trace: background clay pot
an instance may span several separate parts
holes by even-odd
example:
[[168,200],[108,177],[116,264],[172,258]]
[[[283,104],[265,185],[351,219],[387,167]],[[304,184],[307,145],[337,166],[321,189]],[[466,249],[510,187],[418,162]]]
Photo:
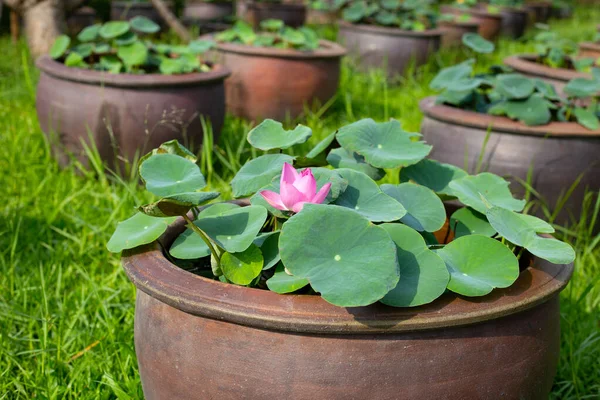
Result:
[[571,18],[573,14],[573,10],[571,6],[556,6],[558,7],[553,7],[551,12],[552,16],[553,17],[559,19],[566,19]]
[[201,21],[209,21],[220,20],[226,17],[234,15],[234,5],[232,1],[199,1],[187,0],[183,12],[183,17],[186,19]]
[[533,2],[529,2],[524,5],[525,8],[533,13],[533,22],[535,23],[539,22],[542,23],[546,23],[550,17],[552,9],[552,1],[535,1]]
[[331,25],[336,23],[339,18],[339,13],[335,11],[322,10],[318,10],[309,8],[307,12],[307,19],[305,23],[315,25]]
[[589,73],[577,72],[579,71],[563,68],[554,68],[535,62],[536,58],[536,55],[530,54],[523,54],[509,57],[503,60],[504,64],[514,69],[515,71],[531,78],[539,78],[554,85],[558,93],[563,93],[564,86],[572,79],[578,77],[588,79],[592,79],[592,75]]
[[216,142],[224,120],[225,108],[224,80],[230,73],[226,67],[218,66],[211,72],[180,75],[149,75],[114,74],[68,67],[45,56],[38,59],[37,65],[41,71],[36,100],[37,115],[42,129],[49,137],[61,165],[67,164],[69,160],[68,153],[72,153],[82,161],[87,162],[80,141],[89,142],[90,134],[101,157],[112,165],[116,154],[132,161],[137,151],[141,155],[168,140],[177,139],[196,148],[201,143],[203,135],[200,119],[201,114],[211,121]]
[[479,28],[479,23],[472,20],[467,22],[451,21],[439,21],[439,29],[443,32],[441,40],[441,47],[444,48],[456,47],[462,44],[462,36],[466,33],[477,33]]
[[486,39],[492,41],[497,39],[500,33],[502,22],[502,15],[499,13],[495,14],[488,12],[483,9],[475,9],[475,8],[464,10],[459,8],[446,5],[441,6],[441,11],[446,14],[461,15],[466,14],[470,15],[473,21],[479,23],[478,31],[477,33]]
[[388,76],[402,75],[413,60],[418,66],[427,62],[429,55],[439,49],[441,41],[442,31],[437,29],[420,32],[407,31],[393,28],[365,25],[356,25],[341,21],[339,25],[339,40],[344,44],[351,56],[356,60],[358,65],[363,69],[387,67]]
[[340,62],[346,52],[344,48],[333,42],[321,41],[321,48],[315,51],[307,52],[284,49],[265,48],[224,43],[218,43],[218,62],[231,69],[233,75],[225,82],[227,106],[228,111],[237,116],[256,121],[268,118],[283,120],[288,117],[295,118],[303,113],[305,105],[311,105],[315,99],[322,105],[335,95],[339,84]]
[[78,33],[86,27],[94,24],[96,20],[97,13],[94,9],[90,7],[84,6],[74,11],[67,19],[67,28],[70,35],[73,36],[77,35]]
[[[517,39],[523,36],[528,25],[529,15],[525,9],[506,7],[502,7],[500,11],[502,17],[501,34],[514,39]],[[479,10],[484,10],[485,5],[479,5]]]
[[246,4],[246,15],[245,19],[252,24],[255,28],[259,27],[261,21],[269,19],[275,19],[282,20],[287,25],[296,28],[305,24],[307,13],[307,9],[305,5],[300,3],[280,3],[272,2],[260,3],[249,1]]
[[[151,20],[165,28],[166,24],[156,10],[150,2],[113,1],[111,1],[111,20],[129,20],[136,16],[143,16]],[[170,0],[165,2],[172,11],[173,8],[173,4]]]
[[[590,131],[575,123],[554,123],[544,126],[529,127],[521,123],[506,118],[477,113],[443,105],[436,105],[434,97],[429,97],[421,101],[420,107],[425,115],[421,127],[421,131],[427,143],[434,147],[430,158],[465,168],[465,155],[468,155],[468,171],[474,173],[482,148],[484,152],[482,169],[502,176],[511,175],[511,190],[522,198],[525,192],[524,187],[512,177],[517,177],[526,182],[531,165],[533,167],[531,183],[534,189],[540,193],[551,207],[555,206],[561,192],[566,192],[582,173],[585,173],[580,183],[569,198],[558,219],[561,223],[567,221],[571,215],[578,219],[586,187],[593,191],[600,190],[600,131]],[[491,127],[489,139],[484,150],[484,142],[489,127]]]
[[579,48],[578,57],[590,57],[595,59],[600,58],[600,43],[588,42],[584,42],[579,44]]
[[[147,400],[164,399],[190,400],[199,398],[224,400],[257,399],[329,400],[366,399],[511,399],[546,400],[553,382],[559,355],[560,338],[559,291],[568,283],[573,265],[556,265],[538,260],[523,271],[515,284],[506,289],[497,289],[485,297],[468,299],[448,293],[431,304],[414,308],[392,308],[380,304],[357,308],[340,308],[327,303],[318,296],[298,295],[281,295],[268,291],[226,284],[191,274],[168,262],[157,243],[123,252],[123,266],[137,288],[135,319],[135,345],[144,394]],[[185,226],[181,220],[170,227],[161,240],[168,247]]]

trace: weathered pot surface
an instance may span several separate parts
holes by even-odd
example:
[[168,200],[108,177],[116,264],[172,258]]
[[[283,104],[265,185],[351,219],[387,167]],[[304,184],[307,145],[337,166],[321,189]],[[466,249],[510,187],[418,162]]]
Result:
[[335,95],[339,84],[340,66],[341,59],[346,53],[345,49],[336,43],[321,40],[321,48],[308,52],[286,49],[281,49],[247,46],[220,42],[217,47],[218,62],[231,69],[233,75],[225,82],[227,109],[234,115],[256,121],[266,118],[281,120],[299,117],[304,111],[306,106],[312,106],[315,100],[323,105]]
[[300,3],[292,3],[262,2],[246,1],[246,19],[257,28],[260,24],[260,22],[269,19],[276,19],[281,20],[288,26],[297,28],[305,24],[307,13],[307,9],[305,5]]
[[579,48],[578,57],[590,57],[595,59],[600,58],[600,43],[592,42],[581,42],[583,43],[579,43]]
[[446,48],[458,46],[462,44],[462,36],[467,33],[477,33],[479,28],[479,23],[473,20],[467,22],[451,21],[440,21],[439,25],[439,29],[443,31],[441,42],[441,47]]
[[496,40],[500,34],[502,22],[502,16],[500,13],[494,14],[482,9],[478,9],[472,8],[467,10],[447,5],[443,5],[441,8],[441,12],[456,15],[461,15],[466,14],[470,15],[472,20],[479,23],[478,34],[488,40]]
[[88,162],[80,140],[84,140],[89,144],[90,134],[101,157],[112,165],[116,156],[131,160],[166,141],[176,139],[197,148],[203,137],[200,115],[210,120],[216,140],[224,120],[225,108],[224,79],[231,73],[225,66],[215,66],[212,72],[178,75],[167,75],[149,74],[144,75],[116,74],[68,67],[46,56],[38,59],[37,64],[41,71],[36,98],[37,115],[42,129],[49,137],[61,165],[68,164],[70,152],[82,162]]
[[[530,183],[550,207],[554,208],[562,194],[583,174],[581,181],[567,201],[558,217],[559,223],[578,221],[586,188],[597,192],[600,188],[600,163],[598,157],[600,153],[600,130],[591,131],[575,123],[554,122],[544,126],[528,126],[508,118],[478,113],[444,105],[435,104],[435,98],[429,97],[421,101],[420,106],[425,116],[421,126],[421,132],[427,142],[433,146],[431,158],[465,168],[465,154],[467,158],[468,170],[474,172],[479,161],[480,153],[484,149],[482,169],[503,176],[509,176],[512,191],[523,197],[525,190],[515,177],[527,182],[528,173],[532,173]],[[489,129],[489,139],[484,150],[485,140]]]
[[202,1],[186,0],[182,18],[200,21],[209,21],[220,20],[234,14],[234,6],[232,1]]
[[359,66],[364,69],[375,68],[386,68],[389,76],[402,75],[413,61],[418,66],[426,63],[430,54],[439,49],[443,32],[439,29],[434,29],[421,32],[407,31],[394,28],[365,25],[351,24],[344,21],[339,21],[339,40],[348,50],[349,54],[355,58]]
[[[129,20],[136,16],[143,16],[153,21],[165,29],[166,23],[150,2],[115,1],[111,1],[111,20]],[[170,1],[166,1],[167,6],[172,10],[174,4]]]
[[[461,398],[546,400],[551,388],[558,360],[560,340],[558,292],[567,284],[572,272],[572,265],[556,265],[537,260],[523,271],[515,284],[480,298],[465,298],[448,293],[432,304],[414,308],[392,308],[380,304],[358,308],[340,308],[327,303],[318,296],[298,295],[281,295],[268,291],[226,284],[189,273],[172,264],[164,257],[160,245],[154,243],[123,253],[123,265],[128,275],[138,288],[135,321],[135,343],[143,389],[146,399],[262,399],[273,398],[297,400],[378,399],[407,399],[454,399]],[[161,241],[167,248],[185,227],[181,219],[170,227]]]
[[[517,39],[523,36],[528,25],[529,15],[526,9],[510,7],[502,7],[500,11],[502,17],[501,34],[514,39]],[[485,5],[478,5],[479,9],[484,9]]]
[[546,23],[550,17],[553,5],[552,1],[536,1],[532,2],[525,3],[525,8],[529,10],[533,13],[533,22],[535,23],[539,22],[542,23]]

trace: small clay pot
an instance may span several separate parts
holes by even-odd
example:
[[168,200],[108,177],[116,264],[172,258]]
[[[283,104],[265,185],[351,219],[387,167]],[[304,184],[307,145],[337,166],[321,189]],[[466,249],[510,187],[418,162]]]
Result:
[[463,9],[447,5],[443,5],[441,8],[442,13],[456,15],[461,15],[466,14],[470,15],[473,21],[479,23],[478,32],[479,35],[488,40],[493,41],[499,37],[502,24],[502,15],[499,13],[494,14],[489,12],[484,9],[478,9],[474,8],[468,9]]
[[67,19],[67,28],[70,36],[75,36],[82,30],[86,27],[94,24],[96,20],[97,13],[92,7],[84,6],[74,11]]
[[395,28],[366,25],[351,24],[344,21],[339,21],[339,40],[348,50],[349,54],[354,58],[361,69],[367,70],[371,68],[386,68],[387,72],[390,77],[403,74],[412,61],[417,66],[425,64],[431,54],[439,49],[443,32],[439,29],[426,30],[422,32],[408,31]]
[[[513,39],[517,39],[523,36],[528,25],[529,17],[528,11],[522,8],[510,7],[501,7],[500,12],[502,16],[501,34],[509,37]],[[481,4],[477,6],[479,10],[486,10],[486,5]]]
[[535,1],[531,2],[528,2],[524,5],[525,9],[530,11],[532,14],[534,24],[535,23],[545,23],[550,19],[553,3],[550,1]]
[[248,1],[246,4],[245,19],[256,28],[260,27],[260,22],[269,19],[277,19],[283,21],[285,25],[296,28],[304,25],[307,17],[307,8],[304,4],[298,3],[261,2]]
[[467,33],[477,33],[479,28],[479,23],[472,20],[464,22],[456,21],[440,21],[438,25],[440,30],[442,30],[443,34],[441,40],[441,48],[449,48],[458,46],[462,44],[462,36]]
[[336,43],[321,40],[321,47],[317,50],[308,52],[286,49],[267,48],[226,43],[219,43],[217,47],[218,62],[231,70],[232,74],[225,84],[226,90],[227,110],[234,115],[256,121],[268,118],[284,121],[287,117],[295,118],[303,114],[306,105],[312,105],[316,99],[322,106],[336,94],[339,82],[341,58],[346,54],[345,49]]
[[68,67],[44,55],[38,59],[37,64],[41,72],[37,89],[36,104],[37,115],[42,129],[50,139],[55,154],[61,165],[68,164],[70,153],[83,162],[87,162],[81,140],[90,145],[90,136],[102,159],[112,166],[116,157],[132,160],[168,140],[176,139],[198,150],[203,138],[200,116],[204,116],[211,124],[216,142],[224,120],[225,108],[225,97],[224,80],[231,72],[224,66],[215,66],[211,72],[176,75],[148,74],[144,75],[118,74]]
[[[166,28],[166,23],[150,2],[115,1],[111,1],[111,20],[129,20],[136,16],[143,16],[153,21],[162,27],[163,29]],[[167,6],[172,10],[174,4],[170,1],[166,1]]]
[[[448,292],[432,303],[414,308],[395,308],[377,304],[365,307],[347,308],[337,307],[314,295],[280,295],[270,291],[228,284],[195,275],[172,264],[163,254],[163,247],[156,242],[123,252],[123,267],[137,288],[135,316],[135,346],[144,395],[147,400],[172,399],[185,400],[208,399],[230,400],[249,399],[330,400],[365,399],[514,399],[547,400],[558,364],[560,341],[560,315],[558,294],[568,283],[573,269],[572,265],[556,265],[537,259],[525,266],[516,282],[509,288],[497,289],[484,297],[466,298]],[[181,218],[158,241],[167,249],[186,226]]]
[[594,42],[584,42],[579,44],[579,48],[578,57],[584,58],[585,57],[590,57],[596,59],[600,58],[600,43]]
[[495,116],[468,111],[449,106],[435,104],[435,98],[429,97],[421,101],[420,108],[425,115],[420,130],[428,144],[434,146],[430,158],[464,168],[466,156],[469,171],[474,172],[478,164],[481,151],[484,151],[483,170],[503,176],[509,176],[511,181],[511,190],[520,197],[524,196],[526,190],[516,178],[526,181],[532,167],[531,185],[551,207],[555,206],[560,196],[583,174],[582,180],[570,197],[558,217],[558,223],[572,222],[571,217],[578,221],[586,188],[597,192],[600,188],[600,130],[591,131],[576,123],[555,122],[544,126],[529,126],[505,117]]
[[210,21],[221,20],[234,14],[234,6],[232,1],[201,1],[187,0],[184,7],[183,16],[186,19],[200,21]]

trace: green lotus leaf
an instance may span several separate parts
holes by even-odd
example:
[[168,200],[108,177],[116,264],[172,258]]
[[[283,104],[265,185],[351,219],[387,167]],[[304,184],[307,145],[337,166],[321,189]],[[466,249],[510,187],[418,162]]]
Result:
[[334,204],[351,209],[372,221],[377,222],[389,222],[399,220],[406,215],[406,209],[396,200],[383,192],[379,186],[369,177],[365,174],[361,172],[348,169],[339,169],[335,171],[349,183],[346,189],[335,201]]
[[156,202],[138,207],[140,208],[138,209],[145,214],[156,217],[160,217],[181,216],[187,214],[191,208],[199,206],[218,197],[221,194],[217,192],[190,192],[188,193],[181,193],[165,197]]
[[233,253],[226,252],[222,254],[221,259],[220,268],[227,280],[235,284],[242,285],[249,285],[261,273],[263,266],[263,257],[259,248],[252,243],[247,249],[241,252]]
[[129,31],[125,33],[114,39],[114,41],[115,45],[120,46],[126,46],[132,44],[138,40],[138,36],[133,32]]
[[285,26],[283,21],[278,19],[267,19],[260,22],[260,29],[273,32],[277,32],[284,28],[284,26]]
[[578,78],[574,78],[568,82],[565,86],[563,90],[565,94],[569,96],[583,98],[593,96],[600,92],[600,82],[594,79]]
[[548,82],[544,81],[540,79],[535,79],[534,82],[536,90],[545,98],[549,100],[556,101],[560,100],[560,97],[556,91],[554,85]]
[[306,142],[312,136],[312,131],[309,127],[302,125],[298,125],[294,130],[285,130],[280,122],[275,121],[271,119],[267,119],[250,131],[247,138],[248,142],[254,147],[266,151],[274,149],[286,149],[294,145]]
[[380,187],[382,191],[396,200],[405,208],[406,213],[399,221],[418,231],[423,231],[434,232],[440,230],[446,222],[446,214],[444,206],[439,197],[429,188],[408,182],[397,185],[385,184]]
[[538,95],[534,95],[525,100],[511,101],[507,101],[504,106],[505,113],[509,118],[521,121],[522,122],[529,126],[542,125],[548,124],[552,118],[548,101]]
[[482,37],[476,33],[468,32],[470,33],[465,33],[462,37],[462,43],[474,51],[478,53],[487,54],[492,53],[495,49],[494,43],[487,40]]
[[270,184],[273,178],[281,173],[284,163],[293,163],[294,157],[284,154],[265,154],[249,161],[241,168],[231,182],[232,189],[234,197],[238,197],[247,196],[255,193],[267,185]]
[[198,165],[188,159],[172,154],[154,154],[142,163],[139,170],[140,175],[146,184],[146,189],[157,196],[165,197],[183,193],[199,191],[205,187],[206,183]]
[[66,52],[69,47],[71,40],[67,35],[61,35],[56,38],[49,52],[50,57],[54,59],[58,59],[62,57]]
[[283,264],[295,277],[308,279],[314,291],[320,292],[323,299],[335,305],[345,307],[366,306],[379,300],[398,284],[399,272],[396,256],[396,247],[386,231],[355,212],[341,207],[326,205],[306,204],[303,210],[289,219],[283,226],[279,241],[280,253]]
[[443,294],[449,282],[449,273],[443,260],[434,252],[430,250],[422,236],[407,225],[386,223],[379,226],[386,230],[396,245],[398,263],[400,270],[400,279],[396,287],[383,297],[381,302],[387,305],[398,307],[412,307],[430,303]]
[[123,21],[110,21],[105,23],[101,26],[99,30],[99,34],[102,38],[107,39],[113,39],[127,32],[130,28],[129,22]]
[[162,143],[158,148],[153,149],[153,150],[142,157],[139,161],[140,165],[153,155],[158,154],[171,154],[179,156],[185,158],[194,163],[196,163],[197,159],[196,155],[189,150],[184,146],[179,143],[176,139]]
[[233,28],[238,38],[245,44],[252,44],[256,40],[257,36],[251,26],[247,23],[243,21],[237,21]]
[[145,63],[148,57],[148,49],[142,42],[136,41],[131,44],[123,46],[119,46],[117,50],[117,55],[123,62],[127,67],[132,67],[139,66]]
[[216,43],[210,40],[203,40],[197,39],[199,40],[194,40],[190,42],[188,46],[190,50],[193,54],[198,55],[203,54],[212,49],[216,46]]
[[413,141],[412,139],[422,136],[420,134],[407,132],[402,129],[399,121],[395,120],[378,124],[373,119],[364,119],[339,129],[336,137],[341,146],[347,150],[363,156],[368,163],[377,168],[392,168],[409,166],[418,162],[428,155],[432,148],[421,141]]
[[253,243],[260,248],[263,255],[264,261],[263,270],[268,270],[275,266],[280,260],[279,249],[278,245],[279,235],[279,230],[274,232],[267,232],[259,234],[255,239]]
[[107,244],[108,251],[116,253],[126,249],[129,249],[153,242],[161,236],[166,230],[169,224],[173,223],[177,217],[165,218],[157,218],[148,216],[142,213],[138,213],[130,218],[119,223],[115,231]]
[[470,207],[483,214],[486,213],[488,206],[486,202],[491,206],[497,206],[515,211],[522,211],[525,205],[525,201],[513,198],[509,188],[509,183],[499,176],[485,172],[474,176],[467,176],[450,182],[449,187],[455,194],[462,203]]
[[75,52],[70,52],[72,53],[69,53],[65,60],[65,65],[68,67],[81,67],[83,68],[87,66],[83,58],[80,54]]
[[455,196],[449,185],[452,181],[469,175],[464,170],[453,165],[438,162],[438,161],[427,159],[423,159],[419,163],[400,169],[400,182],[412,181],[420,185],[427,187],[437,193],[451,196]]
[[600,129],[600,122],[597,114],[591,109],[587,108],[575,107],[574,114],[576,118],[578,123],[586,128],[591,130],[595,130]]
[[496,90],[501,94],[510,100],[522,99],[526,99],[533,93],[535,86],[533,80],[516,73],[511,73],[507,74],[501,74],[496,76]]
[[519,264],[516,257],[509,248],[497,240],[481,235],[468,235],[456,239],[448,244],[444,248],[437,250],[437,254],[444,260],[450,274],[450,280],[447,288],[452,291],[461,295],[472,297],[485,295],[489,293],[495,288],[505,288],[513,284],[519,276]]
[[100,57],[100,66],[105,70],[111,73],[117,74],[120,73],[123,65],[119,59],[119,58],[113,55],[106,55]]
[[91,43],[80,43],[72,48],[71,52],[74,52],[79,54],[82,58],[82,60],[87,57],[89,57],[92,53],[94,49],[94,45]]
[[473,66],[474,60],[471,59],[454,66],[443,68],[434,78],[430,83],[429,87],[434,90],[440,90],[445,89],[454,82],[458,80],[470,77],[473,71]]
[[368,15],[368,8],[366,2],[352,2],[349,7],[345,8],[342,13],[343,19],[350,22],[357,22],[359,21]]
[[308,279],[296,277],[285,272],[285,268],[280,262],[279,265],[276,267],[274,275],[266,281],[267,286],[270,290],[279,294],[283,294],[290,293],[294,292],[308,285],[309,283]]
[[364,158],[356,153],[351,153],[343,148],[338,148],[330,151],[327,157],[327,162],[335,168],[346,168],[355,170],[364,173],[374,180],[381,180],[385,175],[385,171],[382,169],[373,167],[364,160]]
[[470,92],[474,90],[480,86],[486,81],[480,78],[464,78],[455,81],[449,84],[447,90],[455,92]]
[[99,32],[102,25],[103,24],[93,24],[95,25],[88,26],[81,30],[77,36],[78,41],[83,42],[91,42],[95,41],[98,37]]
[[130,25],[132,29],[138,32],[143,33],[150,34],[155,33],[160,31],[160,26],[153,21],[143,16],[136,16],[130,20]]
[[94,53],[97,54],[103,54],[110,53],[111,51],[111,47],[109,44],[105,43],[96,43],[94,49]]
[[303,45],[305,43],[306,39],[303,33],[297,30],[290,27],[285,27],[281,35],[281,39],[286,42],[290,43],[297,46]]
[[496,230],[490,225],[485,215],[478,212],[468,207],[463,207],[451,214],[450,223],[450,227],[454,233],[456,238],[473,234],[477,234],[490,237],[496,234]]

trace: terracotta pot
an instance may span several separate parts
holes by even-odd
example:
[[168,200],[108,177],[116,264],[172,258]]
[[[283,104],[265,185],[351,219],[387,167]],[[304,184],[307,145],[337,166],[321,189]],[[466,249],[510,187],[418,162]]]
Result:
[[360,68],[364,69],[375,68],[386,68],[389,76],[403,74],[412,61],[418,66],[426,63],[430,54],[439,49],[443,32],[437,29],[420,32],[407,31],[394,28],[365,25],[350,24],[344,21],[339,22],[339,38],[348,50],[349,54],[355,58]]
[[479,28],[479,23],[472,20],[467,22],[449,21],[439,21],[439,29],[443,32],[441,40],[441,48],[449,48],[459,46],[462,44],[462,36],[467,33],[477,33]]
[[177,139],[197,149],[203,138],[200,115],[204,116],[211,121],[216,142],[224,120],[225,108],[224,79],[231,73],[226,67],[218,66],[211,72],[180,75],[150,75],[114,74],[84,69],[70,68],[45,56],[38,59],[37,64],[41,71],[36,98],[37,115],[42,129],[49,137],[61,165],[67,164],[69,160],[68,153],[72,153],[82,161],[87,161],[80,141],[89,142],[90,134],[101,157],[112,166],[116,154],[131,161],[137,153],[140,155],[168,140]]
[[[517,39],[523,36],[528,25],[529,15],[525,9],[508,7],[502,7],[500,12],[502,16],[501,34],[514,39]],[[486,6],[481,4],[477,6],[481,10],[485,10]]]
[[496,40],[499,36],[502,23],[502,15],[499,13],[495,14],[488,12],[483,9],[477,9],[473,8],[465,10],[459,8],[446,5],[441,6],[441,11],[448,14],[459,15],[466,14],[470,15],[473,21],[479,23],[478,30],[478,34],[488,40]]
[[234,15],[234,6],[232,1],[199,1],[187,0],[183,12],[183,17],[187,19],[202,21],[209,21],[220,20],[226,17]]
[[573,14],[573,10],[572,7],[568,6],[563,6],[559,7],[553,7],[552,10],[552,16],[553,18],[562,19],[566,19],[571,18]]
[[305,24],[307,13],[306,5],[299,3],[258,2],[248,1],[246,4],[246,15],[245,19],[257,28],[262,20],[275,19],[282,20],[287,25],[296,28]]
[[[195,275],[172,264],[164,257],[160,245],[155,243],[123,252],[123,267],[138,289],[135,316],[135,345],[145,399],[211,399],[228,400],[251,399],[334,400],[359,399],[510,399],[547,400],[558,363],[560,340],[559,294],[570,278],[573,265],[555,265],[538,259],[522,271],[517,281],[509,288],[496,290],[484,297],[470,299],[447,293],[431,304],[414,308],[392,308],[380,304],[357,308],[340,308],[327,303],[318,296],[300,295],[279,295],[273,292],[227,284]],[[168,247],[185,227],[181,219],[172,226],[160,240]]]
[[421,127],[421,131],[427,143],[434,147],[430,158],[464,168],[466,155],[468,171],[474,172],[486,139],[488,128],[492,129],[484,152],[483,169],[502,176],[510,176],[512,191],[522,198],[526,189],[514,178],[519,178],[526,182],[530,168],[533,164],[531,185],[551,207],[555,206],[562,192],[566,191],[577,179],[584,172],[583,178],[568,200],[559,217],[558,222],[565,223],[571,214],[578,220],[586,187],[594,192],[600,190],[600,131],[590,131],[575,123],[565,123],[555,122],[545,126],[536,126],[530,127],[507,118],[467,111],[444,105],[436,105],[434,97],[429,97],[421,101],[420,107],[425,115]]
[[581,57],[590,57],[595,59],[600,58],[600,43],[590,42],[584,42],[579,44],[579,49],[578,56]]
[[[143,16],[151,20],[160,25],[163,29],[167,27],[165,22],[150,2],[115,1],[111,1],[111,20],[129,20],[136,16]],[[172,11],[173,8],[173,4],[170,0],[165,2]]]
[[315,51],[307,52],[285,49],[266,48],[225,43],[218,44],[218,62],[230,68],[233,75],[225,82],[226,90],[227,110],[234,115],[256,121],[266,118],[283,120],[287,117],[296,118],[304,112],[305,105],[311,105],[316,99],[322,105],[334,96],[338,88],[340,71],[340,61],[346,52],[344,48],[333,42],[321,41],[321,48]]
[[67,19],[67,27],[69,35],[75,36],[82,30],[86,27],[94,24],[96,19],[96,12],[93,8],[85,6],[78,9],[71,14]]
[[535,23],[539,22],[542,23],[546,23],[550,17],[552,8],[552,1],[532,1],[534,2],[529,2],[524,5],[525,9],[531,11],[533,16],[533,22]]
[[553,68],[536,62],[536,55],[530,54],[523,54],[508,57],[503,60],[504,64],[515,70],[515,71],[531,78],[539,78],[554,85],[558,93],[562,94],[564,87],[571,79],[579,77],[581,78],[592,79],[592,75],[589,73],[577,72],[579,71],[563,68]]

